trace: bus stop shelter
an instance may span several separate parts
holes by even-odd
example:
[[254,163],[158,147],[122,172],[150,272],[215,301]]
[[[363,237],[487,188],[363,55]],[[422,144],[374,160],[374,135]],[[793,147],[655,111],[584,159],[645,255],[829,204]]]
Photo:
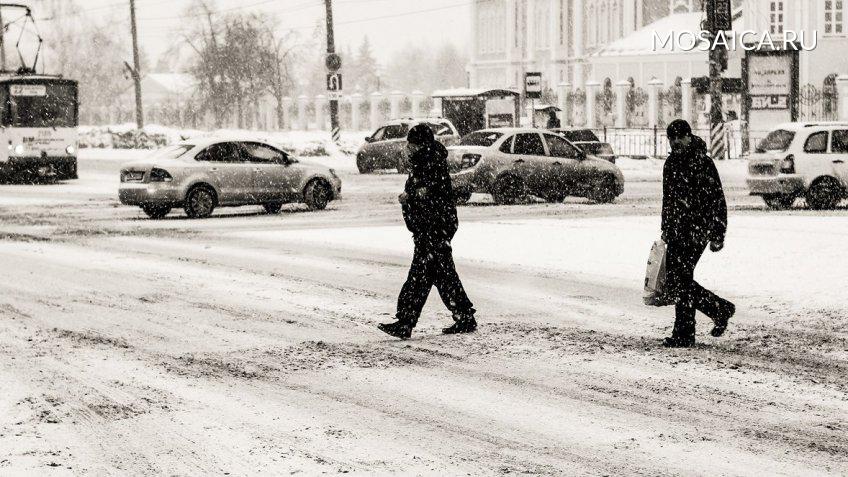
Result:
[[504,89],[462,89],[435,91],[431,97],[441,102],[441,116],[450,120],[456,127],[461,136],[480,129],[503,127],[517,127],[520,123],[520,93],[514,90]]

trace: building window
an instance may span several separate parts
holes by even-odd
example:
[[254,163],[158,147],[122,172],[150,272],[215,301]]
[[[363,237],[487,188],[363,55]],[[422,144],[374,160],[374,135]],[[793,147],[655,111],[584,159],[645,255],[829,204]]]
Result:
[[843,0],[826,0],[825,3],[824,13],[825,17],[825,34],[830,35],[842,35],[845,33],[844,28],[844,4]]
[[770,1],[770,8],[769,17],[770,25],[770,34],[782,35],[784,32],[784,1],[779,0],[777,1]]

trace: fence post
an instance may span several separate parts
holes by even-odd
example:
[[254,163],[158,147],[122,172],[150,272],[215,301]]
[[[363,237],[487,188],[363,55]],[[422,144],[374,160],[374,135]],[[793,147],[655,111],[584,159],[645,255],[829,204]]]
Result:
[[315,113],[315,117],[316,129],[320,131],[326,130],[326,127],[324,117],[324,112],[323,108],[327,101],[326,95],[318,94],[314,99]]
[[585,86],[586,90],[585,113],[586,111],[586,128],[592,129],[596,127],[596,110],[595,112],[597,90],[601,86],[599,82],[592,80],[586,82]]
[[629,81],[624,80],[617,83],[616,86],[617,91],[616,102],[616,113],[615,128],[625,128],[627,124],[626,121],[626,105],[627,95],[630,85]]
[[404,96],[403,92],[397,91],[393,91],[390,95],[390,119],[397,119],[401,117],[400,110],[400,103]]
[[649,123],[648,123],[650,127],[654,127],[658,124],[659,104],[659,90],[664,85],[663,81],[655,78],[649,81]]
[[309,127],[307,115],[307,108],[308,98],[304,93],[298,97],[298,130],[308,130]]
[[848,75],[841,75],[837,77],[837,91],[839,106],[839,121],[848,121]]
[[370,123],[371,129],[377,129],[380,125],[380,113],[379,109],[380,105],[383,95],[379,92],[375,92],[371,94],[370,113]]
[[692,111],[693,99],[691,83],[691,78],[688,78],[681,81],[681,110],[682,118],[691,124],[693,124],[692,117]]
[[356,131],[360,131],[360,118],[361,114],[360,107],[363,97],[363,95],[357,92],[350,96],[351,110],[351,130]]
[[563,82],[558,85],[558,106],[561,110],[559,114],[561,123],[563,126],[570,125],[571,121],[571,106],[567,99],[568,94],[570,90],[570,84],[566,82]]
[[424,92],[416,90],[411,93],[410,102],[411,100],[411,116],[414,118],[421,117],[421,113],[420,109],[421,103],[424,98]]
[[653,155],[654,159],[659,157],[658,152],[658,127],[655,120],[655,122],[653,126]]
[[604,142],[608,142],[607,139],[607,126],[605,125],[604,124],[603,133]]

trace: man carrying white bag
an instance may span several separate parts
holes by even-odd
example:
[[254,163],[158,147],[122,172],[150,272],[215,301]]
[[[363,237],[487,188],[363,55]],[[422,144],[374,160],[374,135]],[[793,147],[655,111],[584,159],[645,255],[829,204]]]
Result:
[[649,255],[645,281],[643,301],[646,305],[659,307],[674,304],[674,300],[666,294],[666,258],[667,244],[661,239],[654,242]]

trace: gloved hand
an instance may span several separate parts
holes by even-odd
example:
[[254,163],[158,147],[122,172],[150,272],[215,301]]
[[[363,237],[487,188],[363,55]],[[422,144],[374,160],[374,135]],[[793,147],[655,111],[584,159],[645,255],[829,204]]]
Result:
[[408,194],[404,192],[405,193],[401,193],[398,197],[398,202],[403,205],[407,205],[406,204],[408,200]]
[[724,241],[722,240],[715,240],[710,242],[710,250],[713,252],[717,252],[721,251],[724,247]]

